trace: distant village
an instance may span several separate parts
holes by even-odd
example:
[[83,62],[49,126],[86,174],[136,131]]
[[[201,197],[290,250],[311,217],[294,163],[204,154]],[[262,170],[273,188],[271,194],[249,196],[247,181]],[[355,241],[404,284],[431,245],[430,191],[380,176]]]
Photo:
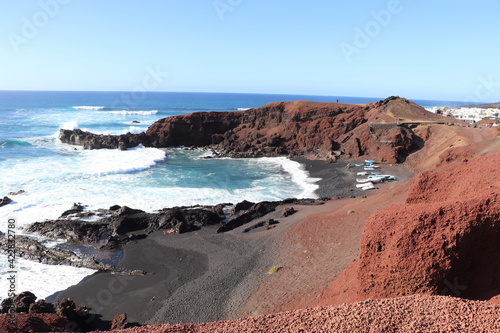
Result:
[[431,108],[427,108],[428,111],[438,114],[442,114],[444,118],[445,117],[453,117],[467,122],[473,124],[478,123],[486,125],[494,126],[498,126],[500,123],[499,114],[500,116],[500,108],[493,108],[471,107],[433,107]]

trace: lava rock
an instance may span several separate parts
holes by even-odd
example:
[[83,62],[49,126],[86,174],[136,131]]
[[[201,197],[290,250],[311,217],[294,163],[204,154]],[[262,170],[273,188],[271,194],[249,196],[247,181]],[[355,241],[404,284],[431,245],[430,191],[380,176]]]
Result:
[[1,199],[0,200],[0,207],[8,204],[12,202],[12,201],[9,197],[5,196]]

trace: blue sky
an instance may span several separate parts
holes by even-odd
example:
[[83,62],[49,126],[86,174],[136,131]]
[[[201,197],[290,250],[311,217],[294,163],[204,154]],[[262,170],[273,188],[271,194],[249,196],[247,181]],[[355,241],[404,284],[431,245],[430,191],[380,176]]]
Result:
[[254,0],[151,0],[142,1],[122,0],[24,0],[20,1],[0,0],[0,47],[2,60],[0,64],[0,90],[118,90],[129,91],[143,86],[151,71],[162,72],[156,83],[147,85],[149,90],[167,91],[270,93],[381,97],[396,95],[417,99],[500,101],[500,68],[499,64],[500,0],[459,1],[403,0],[314,1]]

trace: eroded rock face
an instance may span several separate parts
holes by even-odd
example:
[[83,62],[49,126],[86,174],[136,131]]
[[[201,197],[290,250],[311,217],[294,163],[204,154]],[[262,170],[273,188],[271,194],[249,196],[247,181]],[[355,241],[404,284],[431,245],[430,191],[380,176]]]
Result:
[[411,129],[398,125],[399,119],[428,120],[436,120],[436,116],[410,101],[397,97],[391,97],[383,101],[362,105],[356,105],[299,101],[271,103],[265,106],[241,112],[219,112],[201,113],[165,118],[152,125],[147,132],[152,146],[163,147],[182,145],[191,145],[200,147],[213,146],[225,156],[242,157],[276,156],[312,154],[324,159],[331,159],[338,150],[351,157],[370,156],[384,162],[394,163],[402,160],[414,148],[417,138]]
[[500,152],[494,155],[475,158],[460,164],[450,172],[426,172],[419,175],[415,180],[409,192],[405,205],[395,205],[374,214],[367,221],[362,239],[360,259],[347,271],[355,275],[354,279],[359,286],[356,291],[358,300],[370,298],[386,298],[413,294],[450,295],[473,299],[489,299],[500,294],[500,248],[498,244],[500,237],[500,177],[496,171],[500,162]]
[[200,113],[171,117],[160,120],[151,126],[147,132],[153,146],[162,147],[189,145],[200,147],[213,146],[225,156],[240,157],[248,157],[293,155],[301,155],[305,153],[317,153],[325,157],[341,147],[335,139],[366,121],[363,115],[364,107],[351,105],[349,110],[346,106],[330,103],[321,103],[300,101],[271,103],[265,106],[241,112],[214,112]]
[[412,102],[398,97],[391,97],[383,101],[362,105],[298,101],[292,102],[274,102],[261,107],[239,112],[201,112],[170,117],[159,120],[149,127],[146,133],[115,136],[107,135],[98,135],[78,130],[61,130],[60,137],[62,142],[78,145],[82,145],[85,149],[115,148],[124,149],[140,145],[159,148],[185,146],[213,148],[222,156],[241,157],[282,156],[310,154],[322,159],[334,159],[341,152],[350,157],[369,156],[380,161],[392,163],[402,161],[415,145],[416,137],[412,130],[398,124],[399,119],[435,120],[435,116]]

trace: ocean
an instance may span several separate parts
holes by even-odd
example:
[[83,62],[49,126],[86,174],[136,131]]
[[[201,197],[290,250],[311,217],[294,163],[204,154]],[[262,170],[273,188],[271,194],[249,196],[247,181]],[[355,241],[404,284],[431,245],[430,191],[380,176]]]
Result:
[[[202,150],[162,149],[139,147],[125,151],[111,150],[86,150],[60,143],[57,137],[60,129],[80,129],[103,134],[141,133],[157,120],[168,116],[205,111],[235,111],[261,106],[270,102],[300,100],[352,103],[366,103],[383,99],[358,97],[206,93],[182,93],[82,92],[0,91],[0,197],[22,190],[22,195],[8,195],[14,202],[0,208],[0,231],[7,232],[7,221],[13,217],[16,222],[16,234],[23,234],[23,227],[34,222],[57,218],[75,203],[82,203],[90,209],[107,208],[116,204],[149,211],[168,207],[201,204],[234,203],[244,200],[254,201],[277,200],[293,197],[299,198],[314,197],[317,186],[300,164],[284,158],[230,159],[204,159],[210,153]],[[93,271],[86,269],[38,264],[19,259],[15,264],[19,275],[16,281],[18,292],[30,290],[41,299],[78,282]],[[0,255],[0,300],[8,294],[8,261],[6,255]],[[424,107],[467,104],[447,101],[414,101]],[[54,246],[58,242],[48,242]]]

